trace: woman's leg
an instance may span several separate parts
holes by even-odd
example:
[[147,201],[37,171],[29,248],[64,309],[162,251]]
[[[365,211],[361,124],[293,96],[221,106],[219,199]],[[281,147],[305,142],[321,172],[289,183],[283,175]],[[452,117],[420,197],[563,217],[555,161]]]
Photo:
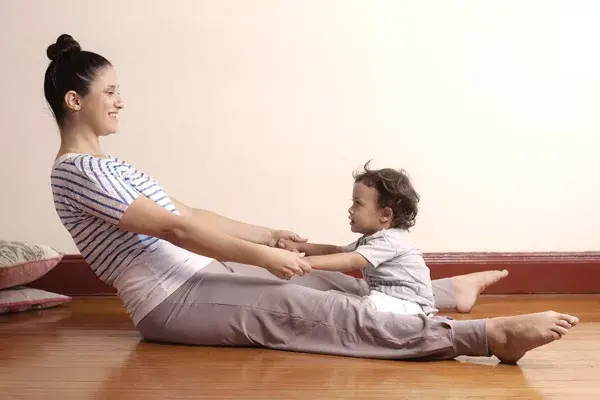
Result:
[[515,362],[529,350],[558,339],[579,320],[567,315],[550,312],[487,320],[453,320],[399,315],[374,311],[360,299],[334,291],[322,291],[286,282],[239,274],[226,269],[220,264],[212,264],[197,274],[150,313],[138,325],[138,330],[147,340],[194,345],[263,347],[282,350],[373,358],[433,360],[450,359],[460,355],[485,356],[492,354],[507,362]]
[[[362,297],[369,294],[369,287],[365,281],[339,272],[334,272],[317,270],[313,270],[304,276],[294,276],[287,282],[298,285],[322,291],[328,291],[332,290],[342,292],[350,295]],[[250,265],[236,263],[226,262],[225,266],[232,272],[243,275],[263,278],[281,282],[281,280],[263,268]]]
[[373,358],[433,360],[450,359],[459,355],[487,356],[488,352],[484,320],[466,321],[452,321],[412,316],[403,316],[375,311],[359,298],[345,295],[336,291],[322,291],[282,281],[236,273],[224,269],[219,272],[210,266],[197,274],[142,320],[138,326],[140,332],[147,340],[195,345],[263,347],[282,350]]

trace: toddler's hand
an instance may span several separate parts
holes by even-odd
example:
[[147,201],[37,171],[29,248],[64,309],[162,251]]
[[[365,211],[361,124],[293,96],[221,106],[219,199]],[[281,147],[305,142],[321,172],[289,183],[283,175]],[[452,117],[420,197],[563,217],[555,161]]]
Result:
[[291,254],[284,250],[268,247],[264,247],[262,266],[274,275],[282,279],[289,280],[295,275],[302,276],[305,274],[310,272],[312,268],[303,258],[303,254]]
[[292,231],[284,230],[274,230],[271,232],[271,236],[268,242],[268,247],[279,247],[279,243],[281,239],[284,239],[296,242],[307,242],[307,239],[299,236],[299,235]]
[[303,244],[286,238],[282,238],[278,241],[277,245],[279,248],[294,252],[300,252],[300,248],[299,247]]

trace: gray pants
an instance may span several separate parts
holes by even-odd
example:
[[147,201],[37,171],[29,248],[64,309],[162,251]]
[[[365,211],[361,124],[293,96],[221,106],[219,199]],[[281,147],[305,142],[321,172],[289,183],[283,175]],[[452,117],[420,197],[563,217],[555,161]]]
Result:
[[[361,298],[369,292],[366,282],[337,272],[314,271],[302,277],[296,276],[289,281],[282,281],[260,267],[231,263],[213,262],[195,275],[146,316],[136,327],[145,340],[181,344],[215,346],[258,347],[299,352],[387,359],[438,360],[451,359],[460,355],[489,356],[484,320],[452,320],[441,317],[409,316],[375,311]],[[445,308],[453,304],[451,280],[444,279],[434,282],[437,308]]]

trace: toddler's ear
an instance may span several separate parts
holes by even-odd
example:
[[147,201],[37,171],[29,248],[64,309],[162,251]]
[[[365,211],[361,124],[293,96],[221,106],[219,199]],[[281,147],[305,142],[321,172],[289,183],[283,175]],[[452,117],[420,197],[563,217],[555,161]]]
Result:
[[381,217],[381,222],[390,222],[393,218],[394,214],[393,211],[390,207],[386,207],[382,210]]

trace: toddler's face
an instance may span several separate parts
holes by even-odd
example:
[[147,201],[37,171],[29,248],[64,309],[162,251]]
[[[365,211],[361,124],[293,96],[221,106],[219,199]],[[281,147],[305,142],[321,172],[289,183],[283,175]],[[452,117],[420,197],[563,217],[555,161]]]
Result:
[[360,233],[366,235],[372,234],[382,229],[386,228],[385,224],[382,220],[382,211],[377,204],[378,196],[377,190],[366,185],[361,182],[354,183],[352,205],[348,211],[349,213],[350,225],[352,232]]

